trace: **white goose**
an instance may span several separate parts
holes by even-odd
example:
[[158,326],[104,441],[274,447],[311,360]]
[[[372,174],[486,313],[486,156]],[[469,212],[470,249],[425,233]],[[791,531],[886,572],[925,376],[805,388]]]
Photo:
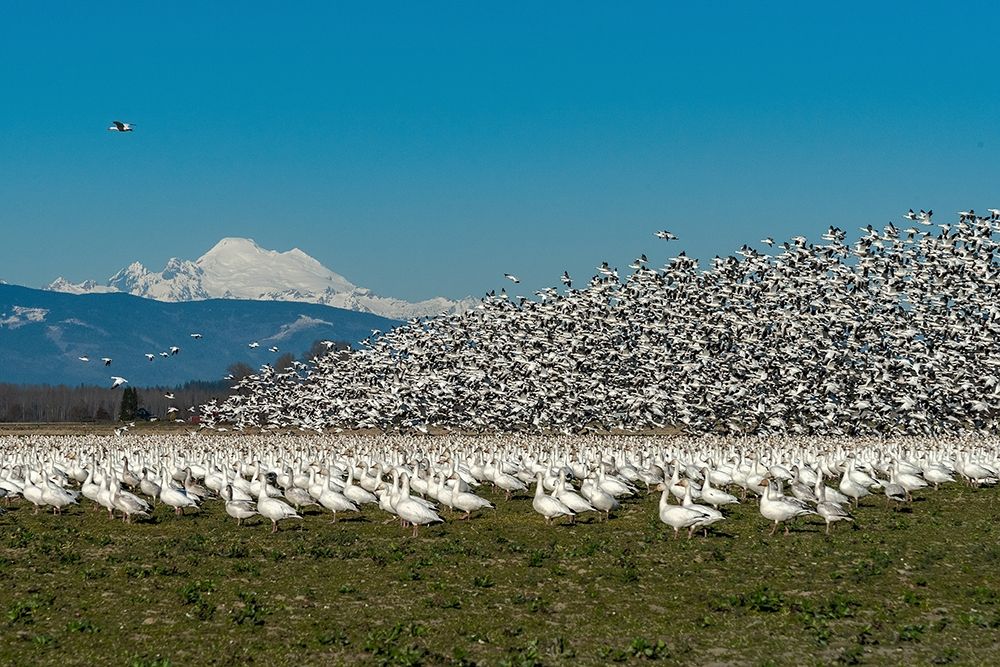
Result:
[[568,516],[573,517],[575,513],[561,501],[544,493],[544,483],[543,481],[544,475],[541,471],[536,474],[536,489],[532,504],[535,511],[543,516],[547,524],[551,522],[551,520],[560,516]]
[[265,483],[261,485],[261,492],[257,504],[257,512],[266,517],[272,521],[272,534],[278,531],[278,521],[289,519],[303,519],[291,506],[280,500],[269,496],[269,491],[268,484]]
[[442,518],[436,513],[410,496],[409,474],[404,473],[401,477],[402,486],[398,500],[394,504],[394,511],[400,518],[413,526],[413,536],[417,537],[419,526],[437,522],[443,522]]
[[[799,516],[816,515],[817,513],[809,508],[805,503],[796,499],[774,494],[769,478],[765,478],[758,484],[765,489],[761,496],[759,512],[766,518],[774,523],[769,535],[773,535],[779,525]],[[785,534],[790,533],[786,522],[785,529]]]

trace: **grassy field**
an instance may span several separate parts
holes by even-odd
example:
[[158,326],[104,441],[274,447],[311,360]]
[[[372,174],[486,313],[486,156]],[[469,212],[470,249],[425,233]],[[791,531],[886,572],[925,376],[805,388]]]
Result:
[[902,512],[886,508],[882,498],[868,498],[857,513],[857,527],[841,525],[827,538],[820,522],[800,522],[789,536],[770,537],[754,503],[740,505],[707,539],[673,540],[657,517],[657,494],[627,503],[613,521],[546,526],[525,497],[508,502],[492,496],[501,508],[469,521],[448,521],[413,538],[374,509],[337,523],[317,511],[271,535],[264,523],[238,528],[216,501],[201,512],[179,518],[159,505],[152,520],[134,526],[111,521],[89,503],[62,516],[35,514],[22,503],[0,517],[0,664],[229,665],[420,664],[487,665],[634,664],[995,664],[1000,657],[1000,490],[954,487],[925,494]]

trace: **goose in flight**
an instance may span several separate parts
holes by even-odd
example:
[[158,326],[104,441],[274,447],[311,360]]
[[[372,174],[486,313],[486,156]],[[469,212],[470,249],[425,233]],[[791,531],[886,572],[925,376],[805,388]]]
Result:
[[204,336],[200,333],[192,333],[191,332],[190,337],[196,339],[200,339]]
[[121,121],[115,120],[112,125],[107,129],[110,131],[125,132],[129,132],[133,131],[134,127],[132,124],[123,122]]
[[124,384],[128,382],[125,378],[117,376],[112,376],[113,383],[111,388],[113,389]]
[[175,397],[176,396],[172,393],[168,393],[164,394],[164,397],[170,400],[173,400]]
[[154,360],[155,356],[154,354],[150,353],[146,353],[144,356],[151,362]]
[[248,344],[249,349],[250,348],[255,348],[259,347],[259,342],[255,341],[252,342]]
[[560,279],[563,284],[568,288],[572,288],[572,281],[568,271],[564,271],[564,272]]
[[656,231],[654,235],[658,238],[665,240],[677,240],[678,237],[666,230]]
[[516,284],[520,282],[519,278],[511,274],[505,272],[504,277],[509,280]]
[[181,348],[180,348],[176,346],[172,346],[169,348],[170,354],[170,355],[175,356],[181,351]]
[[83,362],[90,362],[89,357],[85,356],[81,356],[77,358]]
[[275,353],[279,351],[279,348],[276,346],[270,346],[272,347],[268,348],[269,352]]
[[103,364],[106,366],[110,366],[112,362],[112,358],[110,358],[104,357],[106,358],[101,358],[101,361],[105,363]]

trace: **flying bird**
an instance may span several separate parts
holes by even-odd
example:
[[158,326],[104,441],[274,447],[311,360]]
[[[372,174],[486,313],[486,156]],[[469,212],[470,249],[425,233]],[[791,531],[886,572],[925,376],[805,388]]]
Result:
[[195,339],[200,339],[204,336],[200,333],[191,333],[190,336],[191,337]]
[[125,132],[129,132],[133,131],[134,127],[131,123],[125,123],[121,121],[115,120],[112,125],[107,129],[110,131]]
[[111,388],[113,389],[124,384],[128,382],[125,378],[117,376],[112,376],[113,383]]
[[155,356],[154,354],[150,353],[146,353],[144,356],[151,362],[154,360]]
[[249,349],[250,348],[255,348],[259,347],[259,342],[255,341],[252,342],[248,344]]
[[181,350],[182,349],[176,346],[172,346],[168,349],[170,350],[170,354],[174,356],[178,354]]
[[520,282],[519,278],[511,274],[505,272],[504,277],[509,280],[516,284]]
[[89,357],[85,356],[81,356],[77,358],[83,362],[90,362]]
[[676,236],[670,232],[665,230],[657,231],[654,235],[658,238],[665,240],[678,240]]
[[105,366],[110,366],[112,362],[112,358],[108,358],[106,357],[101,359]]

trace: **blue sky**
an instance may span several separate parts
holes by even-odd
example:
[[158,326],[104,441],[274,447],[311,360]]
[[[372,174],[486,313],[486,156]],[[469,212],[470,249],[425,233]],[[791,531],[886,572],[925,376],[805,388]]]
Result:
[[[565,268],[582,284],[603,259],[622,268],[642,251],[656,264],[681,249],[702,258],[731,253],[744,242],[801,233],[814,239],[830,224],[849,228],[897,220],[906,207],[933,208],[941,221],[960,208],[1000,207],[998,50],[994,38],[1000,11],[983,3],[750,3],[739,9],[732,3],[297,3],[286,13],[275,3],[133,3],[127,4],[8,3],[0,29],[0,279],[37,287],[58,276],[103,279],[134,259],[158,271],[170,256],[196,258],[223,236],[246,236],[271,249],[301,248],[357,284],[403,298],[476,295],[505,284],[503,272],[521,275],[526,291],[555,284]],[[136,123],[135,133],[121,135],[104,130],[114,118]],[[651,235],[664,227],[681,239],[668,246]]]

